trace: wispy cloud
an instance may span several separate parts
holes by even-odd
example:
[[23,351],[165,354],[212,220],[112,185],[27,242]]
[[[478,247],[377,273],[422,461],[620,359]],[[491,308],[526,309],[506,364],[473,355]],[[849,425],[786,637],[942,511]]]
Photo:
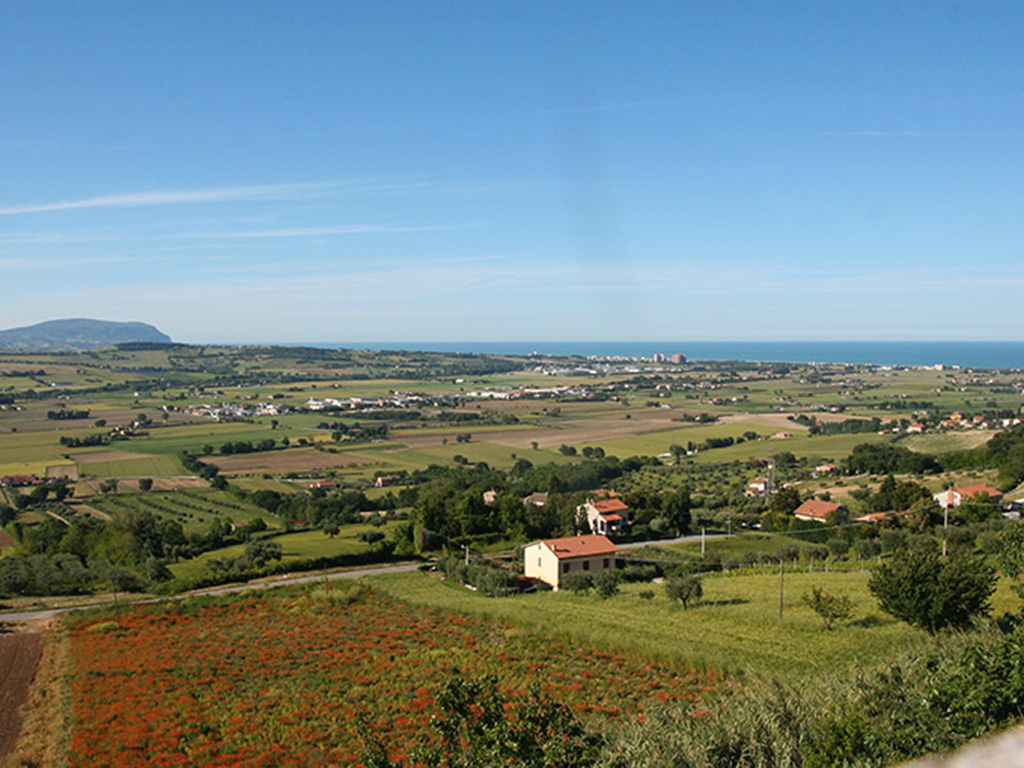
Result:
[[316,182],[208,188],[204,189],[153,191],[100,196],[76,200],[5,207],[0,208],[0,215],[5,216],[82,209],[115,208],[228,202],[251,200],[277,200],[304,197],[341,186],[346,182]]
[[931,131],[909,130],[860,130],[862,131],[825,132],[821,135],[835,137],[893,138],[1024,138],[1024,131],[996,131],[992,132],[978,131]]
[[463,225],[428,225],[420,226],[398,225],[358,225],[306,227],[264,230],[205,232],[184,233],[168,236],[169,239],[271,239],[355,235],[364,234],[396,234],[459,230],[477,227],[480,224],[467,224]]
[[125,235],[110,233],[69,233],[47,232],[20,232],[0,236],[0,244],[15,246],[75,245],[126,240]]

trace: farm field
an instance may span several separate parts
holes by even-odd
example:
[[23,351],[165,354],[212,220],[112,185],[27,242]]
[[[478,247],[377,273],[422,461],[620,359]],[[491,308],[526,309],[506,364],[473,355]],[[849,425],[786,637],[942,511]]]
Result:
[[[704,603],[685,611],[671,604],[658,586],[652,600],[640,600],[639,593],[653,588],[649,585],[623,585],[621,594],[608,600],[562,592],[546,592],[506,598],[486,598],[420,574],[383,575],[372,579],[374,587],[409,602],[524,626],[528,630],[670,661],[689,667],[794,681],[808,679],[927,644],[928,636],[880,612],[866,585],[870,574],[857,572],[835,573],[787,572],[784,584],[784,621],[778,619],[779,579],[776,573],[742,571],[704,577]],[[802,595],[814,586],[849,595],[854,604],[853,620],[839,631],[825,632],[818,617],[802,603]],[[996,614],[1020,603],[1005,585],[1001,585]]]
[[901,445],[911,450],[925,453],[942,454],[962,450],[969,450],[985,444],[994,436],[995,432],[984,430],[973,430],[968,432],[953,432],[929,434],[912,435],[901,441]]
[[[353,524],[343,526],[335,537],[330,537],[318,530],[305,531],[276,535],[266,539],[282,545],[282,563],[326,557],[363,554],[371,551],[372,547],[357,538],[359,534],[372,530],[378,530],[386,534],[391,530],[391,524],[375,528],[368,524]],[[195,558],[170,565],[170,570],[177,578],[188,579],[201,575],[207,568],[210,560],[239,556],[245,551],[245,545],[241,544],[221,548],[217,550],[205,553]]]
[[236,475],[256,473],[271,473],[275,474],[304,473],[322,469],[362,466],[373,462],[353,453],[318,451],[312,448],[304,447],[291,449],[257,452],[227,456],[218,456],[213,460],[225,475]]
[[76,452],[67,454],[77,463],[80,478],[96,477],[110,478],[184,475],[185,471],[177,457],[170,455],[150,455],[123,450],[110,449]]
[[411,750],[432,738],[430,719],[437,712],[436,695],[446,680],[459,674],[475,680],[490,674],[508,695],[521,699],[531,686],[571,708],[591,727],[637,715],[650,702],[699,699],[718,683],[719,677],[640,657],[525,633],[517,627],[399,601],[353,584],[326,592],[325,587],[217,601],[198,600],[138,610],[115,620],[112,615],[71,617],[71,690],[73,727],[69,766],[160,764],[165,766],[264,765],[361,765],[364,728],[387,739],[393,759],[408,763]]
[[174,520],[180,523],[187,534],[199,534],[206,533],[216,518],[228,519],[238,523],[244,523],[257,517],[261,518],[271,527],[280,527],[280,521],[274,516],[257,507],[239,501],[226,492],[207,489],[201,490],[180,490],[169,492],[154,491],[145,493],[110,495],[90,499],[90,506],[110,516],[115,515],[119,512],[148,512],[160,518]]

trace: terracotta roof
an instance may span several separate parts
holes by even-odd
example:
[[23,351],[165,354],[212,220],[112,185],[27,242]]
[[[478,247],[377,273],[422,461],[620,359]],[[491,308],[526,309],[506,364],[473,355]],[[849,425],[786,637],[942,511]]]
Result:
[[618,522],[622,520],[621,516],[617,514],[601,514],[602,519],[608,522]]
[[854,518],[854,522],[877,522],[883,520],[893,513],[881,512],[873,512],[875,513],[870,513]]
[[551,550],[559,560],[606,554],[614,554],[618,551],[616,547],[607,537],[600,535],[585,535],[581,536],[542,540],[543,544]]
[[973,484],[965,486],[959,486],[954,489],[963,498],[969,498],[980,494],[984,494],[994,498],[1002,495],[1000,492],[985,484]]
[[619,499],[608,499],[594,502],[594,506],[600,513],[605,514],[623,511],[628,511],[629,507]]
[[802,504],[794,511],[794,515],[801,516],[823,521],[827,519],[828,515],[839,510],[840,504],[812,499],[806,501]]

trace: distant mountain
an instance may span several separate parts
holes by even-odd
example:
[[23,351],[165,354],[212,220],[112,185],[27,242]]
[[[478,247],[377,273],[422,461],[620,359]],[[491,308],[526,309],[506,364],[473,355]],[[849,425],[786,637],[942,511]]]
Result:
[[48,321],[31,326],[0,331],[0,349],[23,351],[74,351],[109,347],[126,342],[171,343],[171,338],[151,325],[140,322],[114,322],[79,318]]

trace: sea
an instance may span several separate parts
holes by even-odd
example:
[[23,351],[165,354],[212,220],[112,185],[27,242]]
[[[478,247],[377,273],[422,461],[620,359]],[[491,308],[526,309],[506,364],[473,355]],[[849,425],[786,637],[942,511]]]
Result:
[[896,341],[560,341],[362,342],[320,342],[295,345],[322,348],[422,351],[517,355],[652,358],[656,353],[670,357],[677,353],[685,355],[689,361],[721,361],[876,364],[882,366],[936,366],[994,369],[1024,369],[1024,341],[979,341],[957,342],[933,341],[906,342]]

